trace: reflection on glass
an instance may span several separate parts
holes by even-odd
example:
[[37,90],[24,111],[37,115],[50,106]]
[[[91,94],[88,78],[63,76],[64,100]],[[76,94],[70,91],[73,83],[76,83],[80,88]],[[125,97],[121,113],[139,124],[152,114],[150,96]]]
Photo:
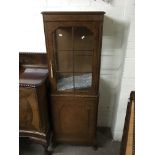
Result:
[[73,52],[69,52],[65,51],[63,52],[57,52],[56,55],[57,60],[56,62],[57,64],[56,63],[57,67],[57,71],[66,72],[73,72]]
[[58,73],[57,89],[59,91],[69,90],[73,90],[74,87],[73,82],[73,75],[68,73]]
[[77,72],[92,72],[92,51],[75,51],[74,54],[74,71]]
[[65,27],[61,28],[63,27],[57,29],[55,34],[57,35],[55,35],[56,39],[56,49],[59,50],[72,50],[72,27],[67,27],[63,28]]
[[93,50],[93,35],[91,31],[85,27],[75,27],[74,30],[74,50]]
[[75,89],[86,90],[84,89],[89,89],[91,87],[92,83],[92,73],[87,73],[83,74],[76,74],[74,75]]

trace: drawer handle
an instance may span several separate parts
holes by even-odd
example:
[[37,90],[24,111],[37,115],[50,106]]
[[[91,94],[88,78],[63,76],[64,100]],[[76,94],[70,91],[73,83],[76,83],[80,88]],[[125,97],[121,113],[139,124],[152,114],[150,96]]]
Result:
[[53,72],[52,63],[50,63],[51,73],[51,78],[53,78]]

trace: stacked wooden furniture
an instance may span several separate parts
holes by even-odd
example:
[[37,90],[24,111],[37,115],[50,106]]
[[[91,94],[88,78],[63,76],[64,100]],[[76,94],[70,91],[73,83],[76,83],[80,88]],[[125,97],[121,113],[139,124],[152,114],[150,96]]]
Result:
[[19,58],[20,63],[19,80],[19,125],[20,137],[27,137],[34,141],[39,143],[43,145],[45,148],[45,154],[49,154],[48,150],[47,149],[49,144],[50,138],[50,125],[48,109],[49,107],[47,93],[48,89],[47,84],[48,71],[47,66],[46,56],[45,54],[25,53],[20,53]]
[[135,126],[134,128],[135,124],[135,92],[133,92],[135,91],[131,92],[130,97],[130,102],[129,100],[126,114],[124,129],[123,133],[122,142],[121,146],[120,155],[134,155],[135,153]]
[[95,145],[96,143],[97,112],[98,108],[99,90],[100,62],[102,39],[102,30],[103,24],[104,12],[42,12],[43,16],[46,44],[48,60],[49,78],[51,86],[51,114],[54,131],[54,139],[56,143],[64,142],[67,143],[80,144]]

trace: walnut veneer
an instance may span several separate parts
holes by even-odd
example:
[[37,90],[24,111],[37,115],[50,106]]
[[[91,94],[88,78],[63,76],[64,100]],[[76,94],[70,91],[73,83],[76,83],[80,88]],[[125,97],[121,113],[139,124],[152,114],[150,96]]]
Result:
[[39,143],[43,145],[45,148],[45,154],[49,154],[48,150],[47,150],[49,143],[51,133],[49,117],[49,113],[48,108],[49,110],[48,89],[47,83],[48,71],[45,56],[45,54],[20,53],[20,57],[19,86],[19,127],[20,137],[27,137],[34,141]]

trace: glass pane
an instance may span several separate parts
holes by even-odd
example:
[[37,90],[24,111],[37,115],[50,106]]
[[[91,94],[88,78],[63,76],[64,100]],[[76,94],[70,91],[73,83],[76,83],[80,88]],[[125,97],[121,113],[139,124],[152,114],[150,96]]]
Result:
[[56,63],[57,71],[66,72],[73,72],[73,52],[72,51],[68,52],[66,51],[63,51],[56,53]]
[[75,51],[74,54],[74,71],[77,72],[92,72],[92,52],[90,51]]
[[82,73],[84,74],[80,73],[76,74],[78,73],[74,74],[74,79],[75,89],[85,90],[90,89],[90,88],[92,85],[92,73]]
[[57,84],[57,90],[60,91],[66,91],[64,90],[69,91],[73,91],[74,90],[73,79],[73,74],[71,73],[57,73],[57,81],[58,79]]
[[91,31],[85,27],[74,27],[74,50],[93,50],[93,35]]
[[64,27],[66,28],[62,27],[60,29],[59,27],[56,31],[55,35],[56,39],[55,38],[56,42],[56,49],[59,50],[72,50],[72,27]]
[[57,90],[60,91],[74,91],[74,89],[83,90],[87,90],[91,88],[92,84],[92,62],[93,46],[94,48],[93,41],[93,34],[88,28],[84,27],[59,27],[55,32],[55,43],[54,41],[55,47],[56,62],[57,82]]

